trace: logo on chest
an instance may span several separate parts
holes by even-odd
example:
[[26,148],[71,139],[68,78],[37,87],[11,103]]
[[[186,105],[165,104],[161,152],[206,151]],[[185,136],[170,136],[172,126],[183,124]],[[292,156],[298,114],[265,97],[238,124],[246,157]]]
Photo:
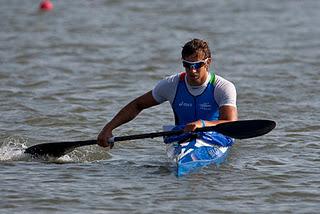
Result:
[[211,111],[212,109],[212,105],[210,103],[207,102],[199,104],[199,106],[200,110]]
[[[209,102],[205,102],[205,103],[198,104],[198,108],[201,110],[207,111],[211,111],[212,110],[212,106]],[[177,105],[180,107],[187,108],[191,108],[193,107],[193,103],[190,103],[182,101]]]
[[181,107],[185,107],[190,108],[194,105],[191,103],[189,103],[182,101],[178,104],[180,108]]

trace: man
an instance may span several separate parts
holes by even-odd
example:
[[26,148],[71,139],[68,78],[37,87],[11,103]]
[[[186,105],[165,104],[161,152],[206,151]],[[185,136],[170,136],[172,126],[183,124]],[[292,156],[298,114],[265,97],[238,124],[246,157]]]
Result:
[[205,41],[198,39],[193,39],[185,44],[182,50],[182,62],[185,69],[185,72],[174,75],[160,81],[153,90],[148,92],[132,101],[119,111],[117,115],[108,123],[104,127],[98,136],[98,144],[103,147],[109,147],[108,139],[112,137],[112,131],[117,127],[132,120],[144,109],[157,105],[166,101],[169,101],[173,109],[176,125],[184,125],[184,131],[194,131],[197,127],[212,126],[220,123],[233,121],[237,120],[236,93],[236,89],[232,83],[217,75],[209,71],[210,65],[212,61],[211,52],[208,45]]

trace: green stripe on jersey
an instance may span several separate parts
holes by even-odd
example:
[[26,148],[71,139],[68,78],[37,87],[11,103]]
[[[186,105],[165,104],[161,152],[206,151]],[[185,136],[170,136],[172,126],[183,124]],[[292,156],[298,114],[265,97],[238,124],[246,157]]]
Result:
[[215,83],[215,81],[216,77],[214,73],[211,73],[211,77],[209,82],[213,84]]

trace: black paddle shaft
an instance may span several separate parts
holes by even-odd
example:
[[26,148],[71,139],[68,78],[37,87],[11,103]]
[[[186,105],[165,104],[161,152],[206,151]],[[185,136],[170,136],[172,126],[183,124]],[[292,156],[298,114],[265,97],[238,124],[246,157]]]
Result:
[[[276,122],[269,120],[241,120],[243,121],[238,121],[222,123],[215,126],[210,126],[206,127],[198,128],[193,132],[215,131],[230,137],[237,139],[244,139],[251,138],[263,135],[269,132],[276,127]],[[33,156],[34,157],[48,156],[57,158],[62,156],[70,152],[78,147],[97,144],[97,140],[88,140],[84,141],[64,142],[47,143],[35,145],[30,147],[25,150],[25,153]],[[114,137],[112,142],[123,141],[150,138],[178,135],[185,132],[182,130],[176,130],[174,131],[157,132],[151,133],[141,134],[124,136]]]

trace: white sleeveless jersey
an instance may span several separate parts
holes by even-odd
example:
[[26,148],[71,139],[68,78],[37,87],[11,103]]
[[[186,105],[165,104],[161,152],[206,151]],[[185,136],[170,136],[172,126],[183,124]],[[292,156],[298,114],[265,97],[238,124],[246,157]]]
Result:
[[[219,107],[227,105],[236,107],[236,98],[237,96],[235,87],[233,83],[221,77],[222,76],[215,75],[215,79],[214,86],[215,84],[214,96],[213,94],[215,100],[219,106]],[[152,94],[154,98],[158,103],[162,103],[168,100],[172,106],[175,96],[180,76],[179,74],[175,74],[164,79],[158,82],[152,91]],[[200,95],[206,88],[211,78],[211,74],[209,74],[205,83],[200,86],[190,86],[187,82],[185,76],[185,82],[187,86],[189,92],[194,96]]]

